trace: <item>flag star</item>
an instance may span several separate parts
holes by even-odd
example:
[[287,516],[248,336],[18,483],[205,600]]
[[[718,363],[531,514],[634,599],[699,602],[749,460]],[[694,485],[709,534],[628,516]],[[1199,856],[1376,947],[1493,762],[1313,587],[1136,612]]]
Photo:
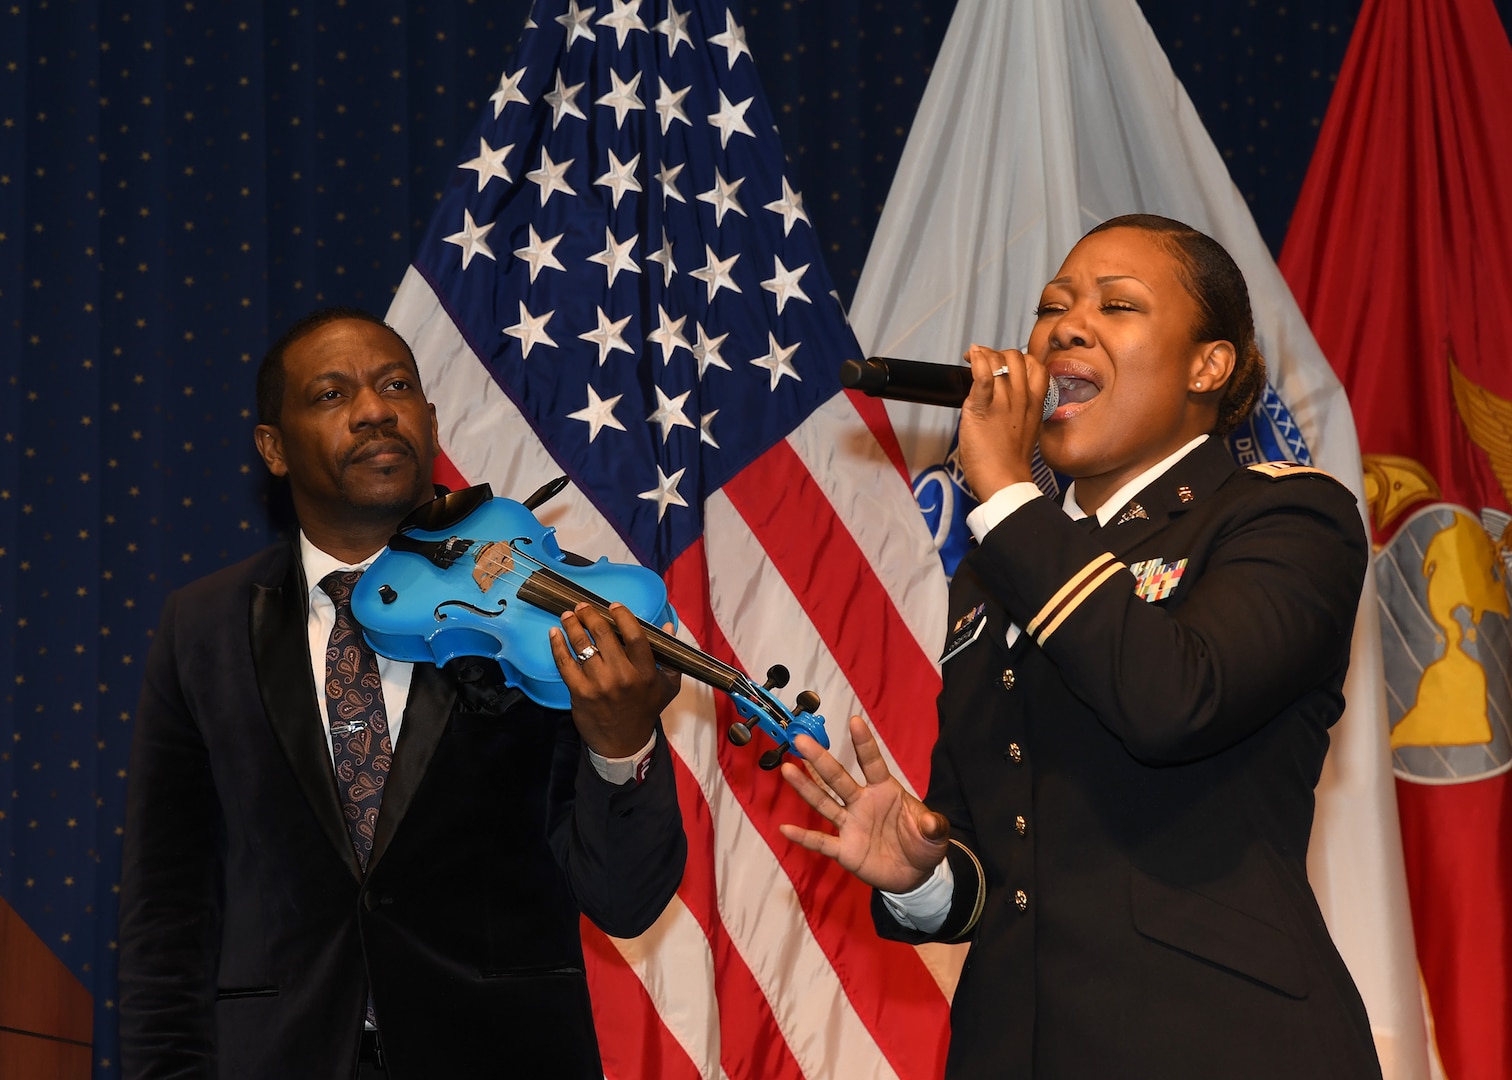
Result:
[[663,135],[667,134],[672,122],[678,120],[691,127],[691,121],[682,107],[682,102],[691,91],[691,86],[675,92],[667,84],[664,79],[658,78],[659,91],[656,103],[656,110],[659,116]]
[[558,164],[552,161],[546,148],[542,147],[541,167],[526,174],[526,179],[540,186],[540,200],[543,208],[553,192],[560,191],[567,195],[576,195],[575,191],[564,179],[566,171],[573,163],[575,159],[569,159]]
[[727,371],[732,370],[722,357],[719,350],[723,343],[730,335],[726,333],[712,338],[708,336],[702,324],[697,323],[697,341],[692,350],[698,364],[698,376],[701,381],[708,368],[717,367]]
[[688,33],[686,28],[691,12],[678,12],[674,3],[669,0],[667,17],[655,25],[654,30],[667,36],[668,57],[673,56],[679,44],[686,43],[694,48],[692,37]]
[[565,85],[561,72],[557,71],[554,89],[544,95],[544,100],[551,106],[553,115],[552,126],[554,131],[565,115],[587,120],[586,116],[575,103],[575,98],[585,84],[581,83],[570,86]]
[[714,410],[702,415],[700,426],[700,441],[709,445],[715,449],[721,449],[712,432],[711,425],[720,410]]
[[586,261],[599,264],[606,268],[609,286],[612,286],[619,272],[626,271],[640,274],[640,269],[629,253],[639,240],[639,234],[632,234],[630,238],[622,243],[616,241],[610,228],[605,227],[606,249],[587,257]]
[[686,391],[674,398],[669,398],[659,386],[653,386],[658,400],[658,408],[646,418],[649,423],[655,423],[661,428],[661,441],[664,446],[672,429],[676,427],[694,428],[696,426],[686,417],[683,406],[692,391]]
[[569,0],[568,10],[565,14],[555,17],[555,20],[567,30],[568,36],[563,52],[569,51],[575,41],[581,38],[591,42],[597,39],[588,24],[595,10],[593,5],[581,10],[575,0]]
[[583,421],[589,424],[589,439],[590,445],[602,430],[607,427],[622,431],[626,430],[613,413],[614,408],[624,395],[617,395],[608,399],[601,399],[591,384],[587,386],[588,405],[583,409],[567,414],[567,418]]
[[723,47],[727,52],[728,69],[732,70],[735,62],[742,53],[748,57],[752,56],[748,46],[743,28],[737,24],[733,15],[727,7],[725,12],[726,22],[726,31],[708,38],[709,43]]
[[613,0],[613,11],[599,19],[596,25],[609,27],[615,31],[617,39],[617,46],[622,49],[629,34],[634,31],[648,32],[646,25],[638,13],[643,0]]
[[669,167],[663,162],[656,177],[661,184],[663,191],[663,204],[665,209],[667,196],[669,196],[682,204],[687,202],[676,186],[677,177],[684,168],[684,163]]
[[802,195],[791,188],[785,175],[782,180],[783,199],[763,205],[765,209],[781,215],[784,221],[784,236],[788,235],[795,221],[800,220],[812,225],[803,207]]
[[474,255],[482,255],[496,262],[496,258],[485,239],[490,230],[494,227],[494,222],[480,227],[473,220],[469,209],[464,208],[464,222],[462,230],[443,238],[444,242],[455,244],[461,248],[463,270],[467,269]]
[[499,86],[489,99],[494,104],[494,116],[496,120],[504,108],[511,102],[516,102],[528,105],[528,99],[519,89],[519,84],[527,69],[523,67],[513,75],[506,72],[501,75]]
[[672,246],[664,228],[662,228],[662,247],[646,257],[646,261],[658,263],[662,266],[664,284],[668,283],[676,273],[676,269],[673,254]]
[[680,347],[692,353],[692,346],[683,334],[682,328],[688,316],[682,316],[673,321],[660,303],[658,309],[659,324],[657,329],[647,335],[647,339],[660,347],[664,366],[670,363],[676,349]]
[[644,190],[634,174],[639,164],[640,156],[639,152],[628,162],[620,162],[613,150],[608,150],[609,164],[608,171],[594,181],[596,186],[604,186],[611,189],[613,206],[617,209],[625,190],[640,192]]
[[601,307],[597,307],[597,329],[577,335],[581,339],[597,345],[599,354],[598,359],[599,366],[603,366],[611,352],[622,351],[633,354],[635,350],[624,339],[622,332],[633,316],[628,315],[618,320],[611,321]]
[[546,323],[555,315],[554,310],[549,310],[540,316],[532,316],[528,311],[523,300],[519,304],[519,322],[503,329],[503,333],[520,340],[523,356],[527,358],[535,345],[540,344],[554,348],[558,345],[545,330]]
[[725,260],[718,260],[710,246],[706,244],[706,263],[704,267],[690,272],[690,276],[706,283],[708,292],[707,301],[711,304],[720,287],[727,288],[738,294],[742,292],[729,272],[740,256],[738,252]]
[[534,283],[542,267],[565,272],[565,266],[554,256],[554,249],[563,238],[563,233],[544,241],[538,236],[533,226],[529,226],[529,245],[515,250],[512,254],[530,265],[530,281]]
[[743,117],[754,101],[754,97],[748,98],[737,104],[731,103],[722,90],[719,90],[720,108],[717,112],[708,115],[707,119],[711,125],[719,129],[722,148],[726,148],[730,137],[734,133],[740,133],[754,138],[754,133]]
[[649,501],[656,501],[658,508],[658,523],[662,520],[668,505],[687,507],[688,503],[678,494],[677,488],[687,468],[679,469],[669,477],[665,475],[658,463],[657,467],[657,488],[638,494],[638,498]]
[[783,375],[787,375],[799,382],[803,381],[790,361],[792,356],[800,346],[801,342],[795,342],[792,346],[782,347],[778,345],[773,334],[768,331],[769,351],[766,355],[750,360],[751,364],[768,370],[770,374],[770,390],[775,391]]
[[643,73],[638,71],[628,83],[621,80],[617,73],[611,68],[610,75],[613,86],[612,91],[595,100],[597,105],[613,108],[616,116],[616,130],[622,127],[625,117],[633,110],[645,110],[646,106],[637,95],[638,86]]
[[732,211],[743,216],[748,216],[736,197],[738,191],[745,181],[744,176],[729,183],[725,181],[720,170],[716,167],[716,182],[713,188],[696,196],[697,200],[714,205],[716,217],[716,226],[720,226],[726,213]]
[[774,276],[770,279],[761,282],[761,287],[775,295],[778,315],[783,312],[786,302],[790,299],[797,299],[810,304],[810,299],[800,286],[801,279],[811,264],[805,264],[792,270],[786,268],[779,257],[774,255]]
[[514,144],[507,145],[497,150],[493,149],[484,138],[479,138],[480,147],[478,156],[458,166],[461,169],[471,169],[477,172],[477,189],[480,193],[489,181],[496,177],[500,178],[507,184],[512,182],[512,177],[503,164],[505,157],[514,149]]

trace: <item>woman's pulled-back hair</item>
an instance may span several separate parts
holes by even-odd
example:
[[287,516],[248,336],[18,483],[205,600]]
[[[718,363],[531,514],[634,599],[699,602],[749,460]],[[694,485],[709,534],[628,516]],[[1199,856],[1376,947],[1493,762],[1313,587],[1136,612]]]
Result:
[[1179,280],[1198,306],[1198,324],[1191,329],[1194,342],[1225,340],[1231,342],[1235,350],[1235,366],[1221,397],[1213,433],[1223,437],[1249,417],[1267,380],[1265,362],[1256,343],[1253,316],[1245,279],[1229,253],[1216,240],[1180,221],[1153,214],[1131,214],[1112,218],[1093,228],[1087,236],[1117,228],[1131,228],[1150,233],[1177,263]]

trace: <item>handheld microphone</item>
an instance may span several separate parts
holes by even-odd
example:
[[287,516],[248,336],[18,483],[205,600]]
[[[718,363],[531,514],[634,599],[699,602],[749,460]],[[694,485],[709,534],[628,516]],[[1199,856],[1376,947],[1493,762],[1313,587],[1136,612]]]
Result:
[[[870,357],[863,361],[847,360],[842,363],[839,375],[842,386],[861,391],[871,396],[922,404],[960,408],[968,395],[972,384],[971,369],[966,366],[913,361],[883,357]],[[1058,406],[1060,393],[1057,380],[1052,378],[1047,387],[1041,421],[1048,419]]]

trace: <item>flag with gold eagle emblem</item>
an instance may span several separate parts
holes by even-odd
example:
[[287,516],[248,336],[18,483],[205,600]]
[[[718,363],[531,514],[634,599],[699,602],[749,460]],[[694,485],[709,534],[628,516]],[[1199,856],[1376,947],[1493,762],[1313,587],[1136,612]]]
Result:
[[1505,839],[1512,822],[1512,658],[1507,545],[1512,472],[1512,368],[1506,364],[1506,342],[1512,338],[1512,100],[1505,91],[1512,50],[1491,0],[1367,0],[1362,9],[1283,250],[1281,267],[1350,396],[1360,436],[1377,558],[1391,745],[1420,969],[1444,1074],[1457,1080],[1512,1077],[1512,848]]

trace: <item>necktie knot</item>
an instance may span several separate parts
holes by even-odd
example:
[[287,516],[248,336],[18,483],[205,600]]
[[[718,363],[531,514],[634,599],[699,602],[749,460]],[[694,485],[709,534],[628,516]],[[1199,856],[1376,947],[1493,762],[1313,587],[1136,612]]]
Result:
[[318,586],[330,597],[337,608],[349,607],[351,595],[356,583],[362,576],[363,570],[335,570],[323,577]]

